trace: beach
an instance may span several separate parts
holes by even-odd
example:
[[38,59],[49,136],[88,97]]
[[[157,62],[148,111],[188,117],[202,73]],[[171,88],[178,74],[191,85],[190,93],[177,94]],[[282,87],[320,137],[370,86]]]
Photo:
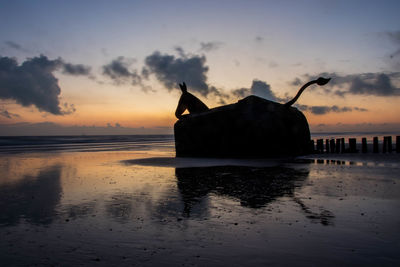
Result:
[[394,152],[390,154],[331,154],[311,155],[288,159],[258,159],[250,160],[176,158],[172,136],[118,138],[89,141],[91,137],[82,137],[78,143],[76,138],[42,138],[40,146],[34,145],[39,141],[22,137],[20,141],[2,139],[0,151],[0,261],[2,266],[56,265],[61,266],[261,266],[269,265],[304,266],[340,266],[344,265],[397,266],[400,262],[400,177],[400,156]]

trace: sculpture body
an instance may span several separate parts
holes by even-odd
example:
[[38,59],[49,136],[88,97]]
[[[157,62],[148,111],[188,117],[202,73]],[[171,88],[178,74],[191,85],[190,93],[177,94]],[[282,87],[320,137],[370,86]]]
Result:
[[174,128],[176,153],[176,157],[215,157],[238,158],[259,158],[302,155],[309,152],[310,144],[310,132],[306,118],[298,109],[274,102],[255,96],[249,96],[234,104],[218,107],[201,113],[185,115],[175,123]]

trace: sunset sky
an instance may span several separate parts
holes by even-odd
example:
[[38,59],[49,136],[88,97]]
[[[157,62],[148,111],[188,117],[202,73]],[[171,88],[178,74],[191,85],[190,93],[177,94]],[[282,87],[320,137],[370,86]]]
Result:
[[232,103],[252,93],[282,103],[293,97],[302,84],[319,76],[332,77],[331,83],[323,87],[315,86],[306,90],[295,106],[304,112],[313,131],[400,131],[400,1],[310,1],[90,1],[0,1],[0,135],[58,134],[171,133],[175,119],[174,112],[181,93],[176,83],[186,81],[189,90],[211,107]]

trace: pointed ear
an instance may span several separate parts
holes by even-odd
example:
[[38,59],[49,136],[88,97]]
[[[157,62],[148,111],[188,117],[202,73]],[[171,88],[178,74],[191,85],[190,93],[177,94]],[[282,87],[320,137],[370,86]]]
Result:
[[180,88],[182,90],[182,94],[183,93],[187,92],[187,88],[185,82],[181,83],[183,84],[179,84]]

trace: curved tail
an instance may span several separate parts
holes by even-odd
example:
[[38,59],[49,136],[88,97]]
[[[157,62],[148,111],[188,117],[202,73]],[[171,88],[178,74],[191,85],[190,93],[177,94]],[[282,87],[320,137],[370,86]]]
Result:
[[330,80],[332,78],[324,78],[320,77],[316,80],[313,80],[303,85],[298,92],[294,98],[288,102],[284,104],[285,106],[289,107],[293,105],[297,100],[305,89],[309,86],[315,83],[321,86],[327,84]]

